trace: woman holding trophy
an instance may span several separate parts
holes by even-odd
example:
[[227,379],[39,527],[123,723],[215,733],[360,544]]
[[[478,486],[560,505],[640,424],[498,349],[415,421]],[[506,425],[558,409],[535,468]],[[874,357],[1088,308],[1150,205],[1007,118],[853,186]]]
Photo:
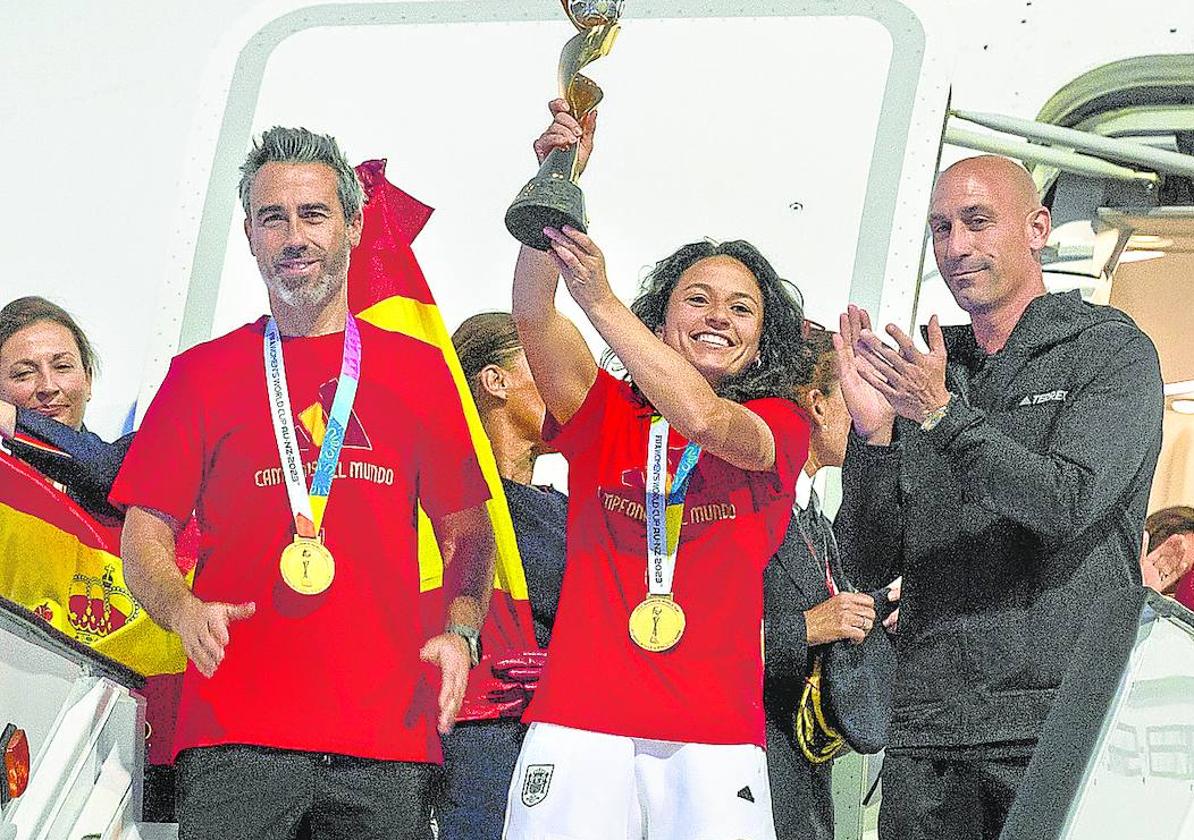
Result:
[[[585,233],[566,225],[543,228],[547,251],[522,247],[514,275],[513,313],[532,374],[548,409],[543,434],[568,458],[570,498],[566,571],[548,664],[525,720],[531,723],[510,789],[505,838],[726,838],[774,839],[765,757],[761,644],[763,570],[785,534],[810,436],[806,417],[787,398],[808,374],[800,303],[764,257],[746,241],[689,244],[657,263],[630,309],[612,294],[600,248]],[[541,162],[552,151],[576,154],[575,173],[583,169],[593,145],[594,115],[575,120],[564,100],[551,102],[552,124],[534,144]],[[577,328],[553,305],[559,278],[625,368],[629,378],[620,380],[599,368]]]

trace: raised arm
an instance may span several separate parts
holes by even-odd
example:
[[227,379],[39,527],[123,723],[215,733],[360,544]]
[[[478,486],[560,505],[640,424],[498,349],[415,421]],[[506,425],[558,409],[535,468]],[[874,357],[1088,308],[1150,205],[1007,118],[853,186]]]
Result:
[[555,308],[555,297],[559,273],[557,267],[548,255],[523,245],[520,251],[514,275],[512,313],[532,376],[548,411],[559,424],[566,424],[580,407],[597,376],[597,366],[589,348],[575,325]]
[[872,361],[872,372],[862,372],[902,416],[919,423],[936,406],[949,406],[942,419],[931,430],[921,432],[942,455],[960,484],[973,489],[988,509],[1021,525],[1044,540],[1057,544],[1070,540],[1122,508],[1124,493],[1142,472],[1152,475],[1160,447],[1163,400],[1161,375],[1156,350],[1146,335],[1125,324],[1113,322],[1086,331],[1082,336],[1084,357],[1101,360],[1098,368],[1088,366],[1086,375],[1071,385],[1056,420],[1045,452],[1034,451],[988,422],[986,412],[969,404],[962,395],[951,395],[945,387],[946,348],[935,315],[927,328],[930,353],[920,353],[906,334],[892,325],[887,328],[900,350],[889,348],[872,333],[864,333],[862,344]]
[[[624,365],[638,387],[654,407],[684,437],[702,446],[704,450],[744,470],[768,471],[776,464],[776,445],[771,429],[756,413],[738,403],[718,396],[703,375],[686,359],[652,333],[609,289],[601,253],[588,237],[575,231],[565,233],[582,249],[595,256],[595,264],[599,265],[599,278],[595,281],[580,281],[572,265],[565,276],[571,291],[597,329]],[[588,296],[590,289],[597,294]]]
[[[639,389],[678,432],[721,459],[747,470],[769,471],[775,464],[775,441],[769,426],[753,412],[735,402],[718,397],[699,371],[650,332],[610,290],[601,252],[585,234],[567,228],[563,231],[544,229],[553,244],[550,252],[522,248],[515,273],[513,313],[533,376],[550,413],[559,423],[566,423],[579,408],[598,374],[591,353],[576,327],[556,310],[554,301],[559,277],[562,273],[570,293],[630,373]],[[564,100],[554,100],[549,106],[554,121],[534,145],[540,162],[552,149],[566,149],[579,142],[577,170],[585,168],[592,149],[596,113],[587,114],[584,126],[573,119]]]
[[690,362],[656,336],[613,293],[608,282],[603,253],[589,237],[570,228],[546,231],[553,244],[553,257],[565,280],[568,290],[626,368],[642,393],[679,433],[721,459],[748,471],[770,471],[776,460],[775,441],[770,428],[757,414],[740,404],[718,396],[706,379]]
[[[559,272],[556,264],[549,254],[524,246],[519,253],[514,274],[512,313],[534,380],[548,410],[558,423],[564,424],[576,413],[596,378],[597,367],[590,350],[575,325],[555,308]],[[579,142],[578,169],[583,170],[591,153],[596,122],[596,112],[587,115],[583,128],[568,112],[568,104],[563,100],[555,100],[548,105],[554,121],[534,143],[535,154],[540,162],[554,149],[566,149]]]

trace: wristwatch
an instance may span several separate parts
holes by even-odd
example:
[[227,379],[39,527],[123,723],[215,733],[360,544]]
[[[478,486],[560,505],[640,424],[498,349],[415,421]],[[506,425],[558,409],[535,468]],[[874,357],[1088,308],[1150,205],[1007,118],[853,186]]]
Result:
[[472,626],[453,623],[446,628],[447,633],[455,634],[464,639],[468,647],[471,667],[475,667],[479,664],[482,653],[482,648],[480,632]]
[[942,406],[928,413],[922,422],[920,427],[922,431],[928,432],[935,428],[947,414],[954,398],[954,394],[950,392],[948,401]]

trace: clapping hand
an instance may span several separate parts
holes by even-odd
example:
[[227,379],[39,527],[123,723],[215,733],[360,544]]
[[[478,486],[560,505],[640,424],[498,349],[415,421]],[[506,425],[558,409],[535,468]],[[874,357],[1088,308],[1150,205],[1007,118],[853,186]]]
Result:
[[855,350],[863,330],[870,330],[870,317],[864,309],[851,305],[839,318],[839,331],[832,339],[837,354],[839,378],[847,408],[851,416],[855,432],[868,442],[884,445],[890,442],[895,413],[883,395],[861,375],[861,370],[866,364],[865,360],[859,358]]
[[929,353],[923,353],[916,348],[911,338],[893,323],[886,327],[887,334],[896,342],[898,350],[889,346],[867,326],[860,330],[854,349],[856,358],[864,363],[856,366],[860,377],[884,398],[898,415],[918,423],[923,422],[932,412],[945,406],[951,398],[945,380],[947,356],[942,332],[936,314],[930,320],[927,330]]

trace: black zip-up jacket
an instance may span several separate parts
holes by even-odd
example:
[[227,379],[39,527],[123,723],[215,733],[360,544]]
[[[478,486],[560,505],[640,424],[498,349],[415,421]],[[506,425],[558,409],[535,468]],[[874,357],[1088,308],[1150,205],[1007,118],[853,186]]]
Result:
[[891,447],[870,446],[852,435],[843,472],[843,501],[838,528],[847,572],[865,592],[904,574],[897,646],[899,660],[890,747],[917,749],[981,746],[1036,739],[1090,608],[1108,591],[1140,582],[1139,559],[1148,494],[1160,448],[1163,394],[1157,354],[1151,340],[1121,311],[1086,303],[1075,292],[1043,296],[1031,302],[1002,350],[988,357],[977,349],[970,326],[945,328],[948,388],[955,394],[945,418],[930,432],[899,418]]

